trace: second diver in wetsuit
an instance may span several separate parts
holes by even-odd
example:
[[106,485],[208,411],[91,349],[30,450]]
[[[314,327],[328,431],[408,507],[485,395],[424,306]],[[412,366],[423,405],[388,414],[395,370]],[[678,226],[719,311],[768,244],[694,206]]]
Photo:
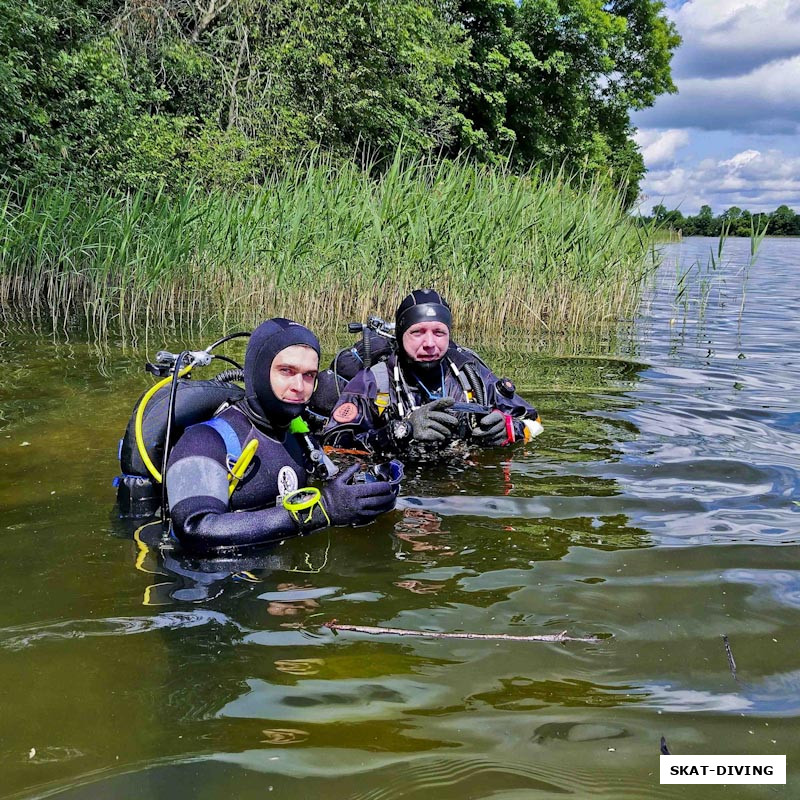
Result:
[[[485,447],[500,446],[516,441],[527,441],[542,430],[536,409],[518,395],[512,382],[497,377],[475,353],[452,342],[450,335],[452,320],[449,304],[433,289],[420,289],[409,294],[398,307],[395,318],[396,353],[355,375],[342,392],[324,430],[324,443],[340,448],[365,450],[375,455],[404,454],[416,445],[436,452],[456,440],[468,441]],[[472,427],[465,428],[453,410],[455,403],[477,403],[488,409]]]

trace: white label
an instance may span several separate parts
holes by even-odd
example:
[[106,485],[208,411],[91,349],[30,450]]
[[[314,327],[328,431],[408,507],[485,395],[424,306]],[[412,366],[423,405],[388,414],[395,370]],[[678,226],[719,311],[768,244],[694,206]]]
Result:
[[765,756],[747,755],[695,755],[691,756],[671,755],[661,755],[660,760],[660,784],[786,784],[786,755]]
[[297,473],[290,466],[285,466],[280,469],[277,480],[278,490],[279,496],[282,497],[294,491],[298,488],[299,484]]

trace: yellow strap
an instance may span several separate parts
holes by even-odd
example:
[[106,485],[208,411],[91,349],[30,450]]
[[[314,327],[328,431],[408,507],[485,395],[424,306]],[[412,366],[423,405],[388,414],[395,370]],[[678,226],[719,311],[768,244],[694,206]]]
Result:
[[150,548],[141,538],[141,531],[145,528],[155,524],[161,524],[161,520],[159,519],[144,524],[135,531],[133,537],[137,547],[138,551],[135,563],[135,568],[140,571],[151,574],[159,574],[164,575],[168,574],[160,570],[152,570],[145,568],[144,564],[147,557],[151,552]]
[[[320,490],[314,487],[305,487],[286,494],[283,498],[282,502],[283,506],[297,522],[304,523],[308,523],[312,520],[314,507],[318,505],[326,519],[328,524],[330,524],[330,518],[321,502],[321,495]],[[296,502],[293,498],[304,495],[305,494],[309,495],[306,499],[302,499]],[[308,511],[304,519],[301,519],[299,512]]]
[[252,439],[245,447],[230,472],[228,479],[230,483],[229,490],[229,497],[232,495],[236,487],[246,471],[259,446],[258,440]]
[[162,586],[172,586],[173,582],[162,582],[146,587],[143,597],[142,604],[146,606],[163,605],[168,604],[173,601],[156,602],[151,597],[152,590]]
[[243,571],[236,572],[232,574],[232,578],[237,578],[251,582],[255,583],[262,582],[262,579],[256,576],[250,571],[242,570]]
[[[168,573],[158,570],[153,570],[147,569],[144,565],[145,560],[151,552],[150,547],[141,539],[141,532],[146,528],[152,525],[161,524],[160,518],[144,524],[135,531],[133,537],[138,549],[135,565],[136,569],[149,574],[158,575],[167,575]],[[143,605],[159,605],[152,601],[151,594],[152,589],[159,586],[172,584],[158,583],[146,587],[144,591],[143,600]]]
[[379,392],[376,397],[375,402],[378,412],[379,416],[383,414],[385,410],[390,404],[390,398],[389,393],[385,392]]

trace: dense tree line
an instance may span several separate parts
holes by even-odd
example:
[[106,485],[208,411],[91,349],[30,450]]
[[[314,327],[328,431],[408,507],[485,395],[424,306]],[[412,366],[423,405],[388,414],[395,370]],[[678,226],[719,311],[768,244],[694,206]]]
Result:
[[669,211],[660,204],[653,207],[651,217],[641,217],[644,223],[656,222],[662,227],[678,232],[685,236],[720,236],[723,232],[735,236],[749,236],[754,232],[762,231],[766,225],[768,235],[789,236],[800,236],[800,216],[786,205],[780,205],[775,211],[768,213],[759,212],[753,213],[735,206],[730,208],[715,217],[710,205],[703,205],[697,215],[684,216],[678,209]]
[[347,158],[401,150],[454,156],[466,152],[483,161],[508,163],[513,169],[566,163],[571,169],[603,170],[620,186],[628,178],[627,201],[634,200],[645,165],[631,135],[630,111],[650,106],[659,94],[674,91],[669,62],[680,40],[657,0],[198,0],[0,0],[0,137],[0,175],[5,180],[26,177],[39,182],[57,179],[132,186],[192,179],[225,187],[262,180],[287,160],[319,147]]

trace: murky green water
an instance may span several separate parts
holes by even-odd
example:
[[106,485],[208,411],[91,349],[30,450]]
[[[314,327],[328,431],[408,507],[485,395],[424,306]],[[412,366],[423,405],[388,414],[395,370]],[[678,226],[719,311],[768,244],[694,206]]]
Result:
[[[116,445],[133,401],[147,381],[140,371],[141,353],[113,349],[100,360],[96,350],[8,333],[0,351],[0,587],[0,796],[87,798],[321,797],[372,800],[397,798],[670,797],[721,796],[725,789],[658,785],[660,736],[675,754],[787,754],[788,786],[736,786],[734,797],[796,796],[800,779],[800,668],[797,627],[800,617],[800,367],[800,295],[795,277],[800,241],[766,240],[745,287],[740,267],[749,260],[748,242],[727,242],[728,264],[674,303],[675,263],[705,262],[711,240],[689,240],[671,249],[633,336],[573,348],[556,337],[515,348],[492,359],[541,410],[547,431],[532,447],[478,454],[470,461],[409,474],[400,508],[369,528],[327,532],[287,544],[252,564],[192,563],[139,546],[112,516]],[[331,633],[320,625],[333,617],[344,623],[473,632],[613,634],[599,645],[430,640]],[[727,634],[738,671],[732,675],[721,635]]]

